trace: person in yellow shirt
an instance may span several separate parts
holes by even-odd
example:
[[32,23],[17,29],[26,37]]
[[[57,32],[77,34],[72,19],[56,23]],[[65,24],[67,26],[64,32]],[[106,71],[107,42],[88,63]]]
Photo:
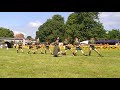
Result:
[[18,45],[17,50],[17,52],[18,54],[20,49],[23,53],[23,45],[22,41],[19,41],[17,45]]

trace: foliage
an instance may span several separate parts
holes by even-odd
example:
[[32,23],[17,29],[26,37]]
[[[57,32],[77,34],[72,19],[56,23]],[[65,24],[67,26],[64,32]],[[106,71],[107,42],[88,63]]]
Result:
[[32,39],[32,36],[27,36],[27,39]]
[[67,20],[65,24],[64,22],[64,18],[60,15],[55,15],[51,18],[53,19],[48,19],[45,23],[38,28],[38,31],[36,31],[36,38],[37,38],[41,39],[39,40],[43,42],[47,39],[50,39],[51,43],[52,42],[54,41],[56,37],[60,37],[60,38],[63,42],[64,38],[68,38],[71,43],[73,43],[75,38],[77,37],[81,40],[79,41],[87,40],[93,37],[97,39],[98,40],[111,39],[120,40],[120,31],[118,30],[114,30],[113,28],[113,30],[108,32],[107,34],[106,31],[103,26],[103,25],[99,20],[99,14],[101,13],[97,12],[75,12],[69,15]]
[[107,32],[109,33],[106,33],[106,37],[107,39],[111,39],[120,40],[120,30],[114,29],[111,30]]
[[80,38],[81,41],[84,40],[90,39],[91,37],[100,38],[104,37],[105,33],[105,31],[102,25],[99,20],[98,15],[100,13],[96,12],[77,12],[73,13],[69,16],[67,21],[66,24],[66,33],[70,38],[72,35],[72,42],[76,36],[77,37]]
[[0,37],[14,37],[14,34],[12,30],[11,32],[11,30],[6,28],[0,27]]
[[61,37],[62,41],[64,37],[63,38],[64,34],[64,31],[65,33],[64,28],[64,18],[59,15],[55,15],[51,18],[53,19],[48,19],[44,24],[39,27],[37,32],[36,33],[36,38],[39,38],[41,42],[45,42],[48,38],[51,42],[54,41],[57,37]]

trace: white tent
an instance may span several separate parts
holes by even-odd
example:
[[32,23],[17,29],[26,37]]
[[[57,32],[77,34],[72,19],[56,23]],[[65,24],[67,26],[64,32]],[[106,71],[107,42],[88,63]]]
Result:
[[89,41],[87,40],[85,41],[80,42],[80,44],[88,44]]

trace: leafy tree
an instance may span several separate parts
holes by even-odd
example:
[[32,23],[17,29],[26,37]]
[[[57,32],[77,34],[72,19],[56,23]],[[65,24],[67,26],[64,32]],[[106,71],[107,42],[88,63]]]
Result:
[[0,37],[12,37],[13,39],[14,35],[14,34],[12,30],[6,28],[0,27]]
[[32,36],[27,36],[27,39],[32,39]]
[[82,40],[86,40],[92,37],[94,37],[98,39],[104,38],[106,34],[106,31],[105,31],[103,26],[101,22],[100,24],[99,17],[99,13],[97,12],[75,12],[71,14],[70,14],[68,18],[66,23],[64,23],[64,18],[62,16],[58,15],[55,15],[51,18],[53,19],[48,19],[45,23],[38,28],[38,31],[36,31],[36,38],[37,38],[41,39],[39,40],[43,42],[47,39],[50,39],[50,41],[55,41],[53,40],[57,37],[60,37],[62,41],[65,38],[69,38],[71,43],[73,43],[75,37],[76,37],[80,38],[81,42]]
[[108,31],[108,33],[106,33],[106,37],[107,39],[111,39],[120,40],[120,30],[118,29],[119,30],[115,29],[110,30],[112,31]]
[[53,19],[48,19],[45,23],[38,28],[38,31],[36,31],[36,38],[39,38],[41,42],[44,42],[49,39],[52,43],[57,37],[60,37],[63,41],[64,37],[64,32],[65,34],[64,25],[64,18],[60,15],[55,15],[51,18]]
[[84,40],[88,39],[92,37],[101,38],[105,36],[105,32],[107,31],[105,31],[103,26],[102,23],[101,24],[98,17],[99,13],[97,12],[77,12],[70,14],[66,23],[65,32],[66,35],[68,35],[68,37],[71,37],[71,41],[72,43],[75,37],[81,38],[80,39],[81,41]]

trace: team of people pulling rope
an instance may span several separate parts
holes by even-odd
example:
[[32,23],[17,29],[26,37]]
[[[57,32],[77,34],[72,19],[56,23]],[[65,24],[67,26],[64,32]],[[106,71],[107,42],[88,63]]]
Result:
[[[53,52],[52,51],[50,48],[50,43],[48,41],[44,44],[45,46],[45,52],[43,53],[42,47],[44,46],[41,44],[39,44],[39,42],[34,43],[36,44],[32,44],[32,41],[28,42],[28,47],[29,49],[28,54],[30,54],[32,52],[34,55],[38,50],[39,48],[41,52],[41,54],[47,53],[47,49],[51,54],[52,55],[55,57],[58,57],[60,55],[66,55],[67,51],[70,50],[73,56],[77,56],[77,52],[80,51],[81,51],[81,53],[85,56],[90,56],[91,54],[92,49],[94,51],[100,56],[102,56],[97,50],[95,47],[95,39],[93,38],[92,37],[89,41],[89,54],[88,55],[84,53],[84,52],[81,46],[78,38],[75,38],[74,44],[73,44],[75,48],[75,51],[73,51],[70,45],[70,43],[67,38],[65,39],[63,43],[64,47],[64,52],[61,51],[59,45],[59,36],[53,44],[54,45]],[[18,42],[17,53],[19,53],[20,49],[22,53],[23,51],[23,44],[21,41]]]

